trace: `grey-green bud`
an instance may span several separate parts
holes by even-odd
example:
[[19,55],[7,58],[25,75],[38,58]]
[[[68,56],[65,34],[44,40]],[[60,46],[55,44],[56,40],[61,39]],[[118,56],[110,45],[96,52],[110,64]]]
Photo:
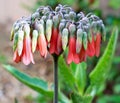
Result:
[[67,46],[68,42],[68,37],[69,33],[67,28],[64,28],[62,32],[62,46],[63,50],[65,50]]
[[50,42],[52,34],[52,29],[53,23],[51,19],[48,19],[46,22],[46,37],[48,42]]
[[25,24],[24,27],[24,31],[26,36],[29,37],[30,35],[30,28],[29,24]]
[[83,30],[82,29],[78,29],[77,32],[76,47],[76,52],[79,53],[81,51],[82,45],[83,32]]
[[18,43],[18,32],[15,32],[14,37],[13,41],[14,39],[13,43],[14,41],[13,46],[13,51],[15,51],[17,47]]
[[36,49],[38,36],[38,31],[37,30],[33,30],[32,35],[32,52],[34,53]]
[[18,47],[17,45],[18,51],[18,55],[20,56],[22,54],[23,46],[24,35],[24,31],[20,30],[18,30]]
[[87,37],[87,33],[85,32],[83,32],[83,46],[86,51],[87,49],[88,41]]
[[74,36],[75,35],[76,27],[74,24],[70,24],[69,27],[70,36]]

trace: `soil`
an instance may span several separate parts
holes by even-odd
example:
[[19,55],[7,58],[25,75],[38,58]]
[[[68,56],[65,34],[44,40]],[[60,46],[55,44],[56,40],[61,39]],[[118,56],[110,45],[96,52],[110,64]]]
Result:
[[0,103],[14,103],[16,97],[19,103],[34,103],[34,102],[30,100],[30,97],[34,98],[35,97],[38,95],[37,93],[29,88],[23,84],[21,83],[4,69],[2,66],[2,64],[7,62],[7,64],[9,64],[19,69],[19,70],[24,72],[32,76],[36,76],[41,78],[51,83],[53,80],[53,75],[52,77],[53,72],[53,68],[52,70],[53,64],[52,58],[49,54],[46,59],[43,59],[37,51],[34,55],[35,64],[31,64],[27,66],[26,66],[22,63],[14,63],[12,58],[13,54],[12,45],[14,44],[9,40],[10,34],[10,30],[12,26],[13,22],[14,21],[9,20],[4,24],[0,24]]

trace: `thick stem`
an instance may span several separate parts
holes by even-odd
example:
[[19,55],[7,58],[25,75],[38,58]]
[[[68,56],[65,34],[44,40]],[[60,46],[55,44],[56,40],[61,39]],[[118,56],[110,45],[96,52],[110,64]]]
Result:
[[56,55],[53,56],[54,62],[54,103],[58,103],[58,56]]

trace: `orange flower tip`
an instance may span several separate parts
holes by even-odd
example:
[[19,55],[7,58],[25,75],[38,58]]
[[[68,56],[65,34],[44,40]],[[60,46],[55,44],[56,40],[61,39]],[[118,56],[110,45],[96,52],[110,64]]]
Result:
[[67,64],[71,64],[73,59],[73,55],[72,54],[68,54],[67,60]]
[[80,61],[80,59],[78,54],[74,54],[74,58],[73,59],[75,60],[73,60],[77,65]]

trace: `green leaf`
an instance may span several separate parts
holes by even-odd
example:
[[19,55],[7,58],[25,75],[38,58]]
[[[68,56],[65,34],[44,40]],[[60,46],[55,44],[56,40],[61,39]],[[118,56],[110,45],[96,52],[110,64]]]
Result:
[[118,95],[104,95],[98,99],[97,103],[120,103],[120,96]]
[[59,102],[62,103],[71,103],[71,102],[63,93],[59,91]]
[[100,59],[95,68],[90,74],[90,76],[89,74],[91,84],[89,88],[88,88],[92,93],[94,88],[94,92],[98,89],[102,82],[103,84],[104,82],[105,81],[110,69],[111,61],[112,61],[115,50],[116,45],[118,36],[118,30],[116,27],[113,31],[110,39],[106,49],[103,55]]
[[92,96],[88,95],[85,95],[83,98],[83,103],[91,103],[92,99]]
[[34,77],[34,78],[31,77],[26,74],[19,71],[14,67],[9,65],[3,65],[3,67],[17,79],[21,82],[27,86],[40,93],[46,96],[48,96],[52,97],[53,95],[53,91],[49,90],[48,91],[48,86],[47,82],[44,81],[40,79]]
[[83,101],[83,97],[76,93],[72,93],[71,96],[73,103],[85,103]]
[[70,69],[65,62],[65,59],[64,61],[63,56],[60,56],[59,59],[58,65],[59,69],[60,77],[63,77],[64,82],[65,81],[69,88],[74,90],[75,88],[74,87],[75,83],[74,85],[75,81],[75,79]]
[[72,93],[71,96],[73,103],[91,103],[92,99],[92,96],[89,95],[81,96],[80,95],[76,93]]
[[72,70],[73,75],[74,75],[77,67],[77,63],[76,65],[73,61],[70,65],[70,69]]
[[87,80],[86,82],[86,75],[87,77],[86,73],[86,69],[87,67],[85,62],[81,62],[83,63],[78,64],[76,70],[75,77],[77,81],[77,83],[79,90],[79,91],[82,96],[86,85]]

